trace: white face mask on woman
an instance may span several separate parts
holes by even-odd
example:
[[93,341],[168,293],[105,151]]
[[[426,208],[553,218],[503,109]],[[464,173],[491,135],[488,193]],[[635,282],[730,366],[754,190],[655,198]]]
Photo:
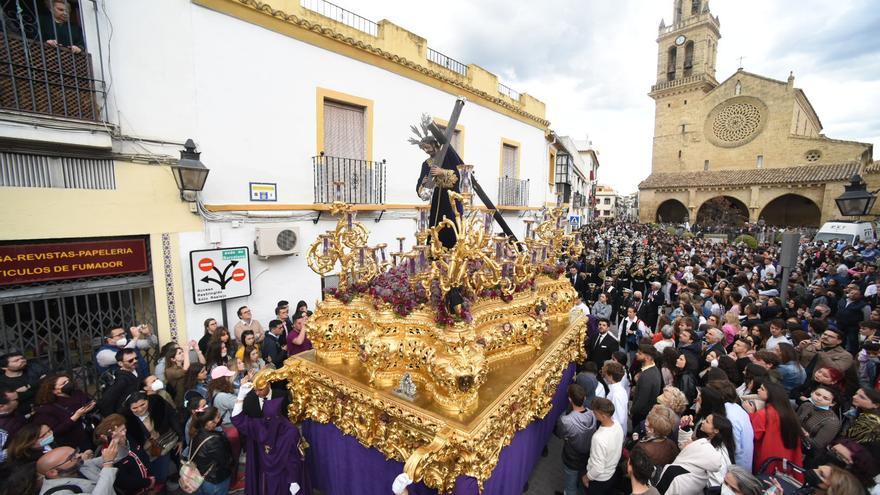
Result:
[[726,484],[722,484],[721,487],[721,495],[736,495],[736,493]]
[[157,379],[151,384],[151,388],[155,393],[164,389],[164,383],[160,380]]

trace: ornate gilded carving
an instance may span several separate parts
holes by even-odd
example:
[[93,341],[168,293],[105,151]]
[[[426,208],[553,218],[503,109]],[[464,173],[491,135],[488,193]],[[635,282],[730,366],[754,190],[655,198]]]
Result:
[[[437,404],[452,411],[465,412],[475,409],[487,372],[515,358],[538,352],[547,327],[545,318],[566,318],[576,295],[567,280],[540,276],[540,272],[558,276],[558,260],[581,252],[580,242],[565,231],[563,209],[546,210],[536,229],[529,227],[524,240],[515,244],[504,237],[492,237],[493,213],[470,208],[468,166],[461,167],[463,193],[448,191],[451,202],[464,204],[464,213],[455,212],[455,219],[443,218],[434,228],[427,228],[427,209],[420,209],[416,248],[404,253],[404,237],[398,238],[399,251],[391,254],[391,261],[387,261],[383,245],[369,247],[367,229],[355,219],[349,205],[333,202],[332,213],[340,216],[335,229],[319,236],[308,252],[308,265],[322,276],[339,267],[339,290],[330,295],[337,296],[319,304],[307,325],[318,357],[329,362],[361,362],[371,385],[386,385],[400,380],[406,372]],[[455,231],[457,243],[449,250],[439,241],[439,231],[445,228]],[[452,315],[445,326],[437,326],[440,313]]]
[[[389,458],[405,463],[405,470],[413,479],[444,492],[451,491],[458,475],[476,477],[481,488],[496,466],[500,452],[512,439],[515,433],[548,413],[552,406],[552,397],[568,364],[585,358],[583,343],[586,337],[586,318],[582,317],[570,325],[567,320],[551,322],[551,332],[542,338],[544,348],[535,354],[530,364],[518,363],[522,371],[510,377],[504,370],[489,372],[489,380],[499,392],[496,397],[487,398],[479,410],[466,415],[431,408],[428,401],[413,403],[392,394],[393,387],[376,387],[367,383],[361,363],[328,363],[309,352],[287,359],[282,369],[262,371],[256,379],[257,386],[286,378],[292,399],[288,413],[293,421],[311,420],[323,423],[331,423],[344,433],[356,437],[362,445],[379,450]],[[497,326],[492,322],[485,325]]]

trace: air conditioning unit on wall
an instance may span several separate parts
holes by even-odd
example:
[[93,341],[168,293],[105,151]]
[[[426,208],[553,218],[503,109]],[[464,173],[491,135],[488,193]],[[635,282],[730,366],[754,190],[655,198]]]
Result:
[[257,227],[254,245],[255,255],[263,257],[291,255],[299,255],[299,241],[300,235],[299,228],[291,225],[280,224],[282,225],[267,227]]

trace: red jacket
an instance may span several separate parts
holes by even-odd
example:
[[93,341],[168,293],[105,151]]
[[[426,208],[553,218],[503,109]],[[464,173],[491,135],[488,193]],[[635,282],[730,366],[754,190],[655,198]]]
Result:
[[[754,454],[754,471],[757,472],[768,458],[775,457],[784,458],[799,466],[803,466],[803,457],[800,439],[796,442],[795,448],[791,449],[785,447],[782,439],[780,418],[778,413],[772,405],[768,405],[765,408],[749,415],[754,432],[755,443]],[[771,474],[781,467],[781,462],[777,462],[768,467],[767,474]],[[796,476],[801,482],[803,477]]]

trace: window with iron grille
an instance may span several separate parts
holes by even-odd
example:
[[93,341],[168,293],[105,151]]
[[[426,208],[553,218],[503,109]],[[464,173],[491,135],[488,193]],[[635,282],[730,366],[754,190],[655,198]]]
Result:
[[518,179],[518,147],[504,143],[502,150],[502,171],[501,176],[505,178],[511,178]]
[[[0,23],[0,108],[91,121],[102,121],[106,115],[97,98],[105,96],[103,82],[92,72],[93,59],[84,38],[82,26],[83,10],[77,1],[16,0],[3,2]],[[99,50],[96,68],[103,65]]]
[[324,154],[328,156],[365,160],[367,146],[366,139],[365,108],[358,106],[333,101],[324,100]]

